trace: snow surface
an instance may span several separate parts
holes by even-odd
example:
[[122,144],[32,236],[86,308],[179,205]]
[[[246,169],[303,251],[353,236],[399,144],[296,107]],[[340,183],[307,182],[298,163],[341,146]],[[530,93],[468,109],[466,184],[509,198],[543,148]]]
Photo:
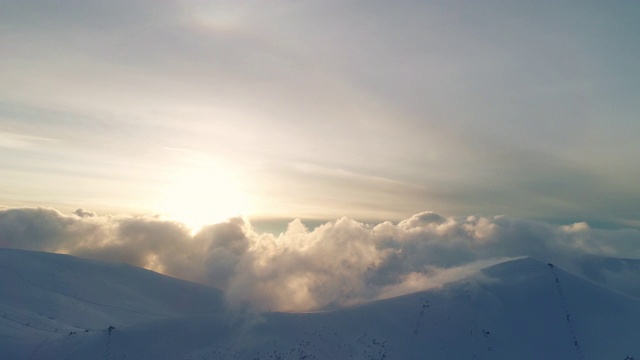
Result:
[[640,300],[620,291],[609,289],[586,278],[587,273],[601,274],[613,272],[610,265],[604,269],[588,268],[612,262],[589,261],[581,263],[580,277],[555,266],[528,257],[488,267],[478,276],[450,284],[442,288],[330,311],[307,313],[253,313],[226,307],[220,291],[129,266],[101,263],[62,255],[4,249],[0,249],[0,359],[367,359],[617,359],[640,358]]

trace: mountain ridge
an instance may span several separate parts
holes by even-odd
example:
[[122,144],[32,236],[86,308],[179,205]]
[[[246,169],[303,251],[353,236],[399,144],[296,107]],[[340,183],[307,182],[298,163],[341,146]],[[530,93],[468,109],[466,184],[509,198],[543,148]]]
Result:
[[[22,309],[20,321],[0,317],[0,330],[7,340],[0,340],[0,357],[20,359],[122,359],[282,359],[416,359],[425,357],[453,359],[538,359],[542,358],[619,359],[640,354],[640,348],[636,340],[640,335],[635,325],[640,323],[640,301],[602,287],[551,264],[528,256],[487,267],[474,276],[448,284],[443,287],[333,310],[304,313],[258,313],[234,310],[215,303],[221,294],[213,290],[209,293],[215,300],[207,313],[177,311],[159,316],[157,301],[149,301],[145,313],[117,324],[120,315],[101,309],[113,318],[101,319],[91,328],[74,327],[68,319],[57,318],[51,319],[33,309]],[[22,267],[29,266],[28,258],[54,257],[64,268],[70,262],[90,267],[96,264],[58,255],[35,255],[28,253],[7,260],[7,251],[0,251],[0,264],[5,267],[14,265],[19,259]],[[120,267],[133,287],[136,283],[134,274],[142,274],[134,267]],[[147,286],[167,286],[177,279],[166,282],[167,278],[144,270],[158,282]],[[0,297],[0,307],[5,310],[13,303],[5,290]],[[34,326],[46,327],[64,324],[57,332],[41,331]],[[4,272],[0,279],[5,289],[10,285],[6,279],[20,280]],[[111,271],[115,265],[97,262],[102,271]],[[34,287],[22,284],[26,297]],[[68,271],[50,275],[61,276],[75,273]],[[182,284],[182,289],[203,289]],[[28,337],[38,335],[37,341],[28,341]],[[103,300],[108,303],[118,300],[107,297]],[[87,304],[72,304],[77,307],[92,307]],[[102,279],[118,279],[102,274]],[[162,293],[160,288],[150,293]],[[27,327],[25,320],[33,321]]]

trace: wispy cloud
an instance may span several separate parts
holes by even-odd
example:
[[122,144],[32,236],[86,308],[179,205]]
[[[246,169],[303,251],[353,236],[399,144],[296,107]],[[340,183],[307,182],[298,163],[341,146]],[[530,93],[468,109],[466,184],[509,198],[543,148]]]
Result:
[[[148,212],[162,195],[163,179],[174,158],[191,155],[166,149],[187,148],[247,169],[241,174],[257,207],[252,215],[327,219],[347,215],[354,219],[399,220],[426,208],[457,216],[502,214],[565,223],[584,221],[615,226],[638,225],[640,169],[637,85],[640,81],[638,63],[638,3],[614,2],[604,12],[596,2],[513,2],[498,0],[485,2],[402,1],[392,4],[359,0],[345,2],[279,0],[275,2],[112,0],[43,2],[35,0],[0,0],[0,22],[3,28],[0,85],[0,149],[13,152],[0,160],[0,202],[17,205],[43,198],[42,205],[68,208],[67,202],[100,209],[108,196],[109,210]],[[49,150],[47,139],[58,139],[54,149]]]
[[4,132],[0,131],[0,148],[14,149],[27,150],[27,149],[31,150],[39,148],[43,143],[51,142],[56,141],[56,139],[44,137],[21,134],[8,132]]

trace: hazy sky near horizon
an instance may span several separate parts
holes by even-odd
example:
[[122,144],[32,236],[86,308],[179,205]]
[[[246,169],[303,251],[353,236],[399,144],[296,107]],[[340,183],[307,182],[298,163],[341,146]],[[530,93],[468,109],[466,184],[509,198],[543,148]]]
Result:
[[56,1],[0,0],[0,206],[49,206],[68,212],[80,207],[101,213],[164,213],[196,226],[242,213],[255,218],[303,218],[330,219],[342,216],[363,220],[401,220],[427,209],[453,216],[501,214],[569,224],[578,221],[617,227],[640,227],[640,20],[640,3],[629,1],[244,1],[60,0]]

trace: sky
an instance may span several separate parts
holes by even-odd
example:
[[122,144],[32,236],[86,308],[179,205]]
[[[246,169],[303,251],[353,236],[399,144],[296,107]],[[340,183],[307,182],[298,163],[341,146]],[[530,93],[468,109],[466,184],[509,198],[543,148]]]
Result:
[[126,263],[217,287],[233,302],[248,302],[263,310],[313,310],[368,301],[435,286],[487,264],[525,255],[569,265],[578,257],[588,255],[640,258],[640,120],[640,3],[633,1],[318,1],[0,0],[0,247],[65,253],[92,259]]
[[66,213],[82,208],[102,214],[163,214],[196,227],[238,215],[260,221],[304,219],[323,221],[345,216],[367,222],[399,221],[426,210],[450,216],[506,215],[563,224],[584,221],[604,228],[640,227],[640,120],[640,44],[640,5],[633,1],[293,1],[242,1],[60,0],[54,1],[0,0],[0,173],[0,204],[6,207],[49,206]]

